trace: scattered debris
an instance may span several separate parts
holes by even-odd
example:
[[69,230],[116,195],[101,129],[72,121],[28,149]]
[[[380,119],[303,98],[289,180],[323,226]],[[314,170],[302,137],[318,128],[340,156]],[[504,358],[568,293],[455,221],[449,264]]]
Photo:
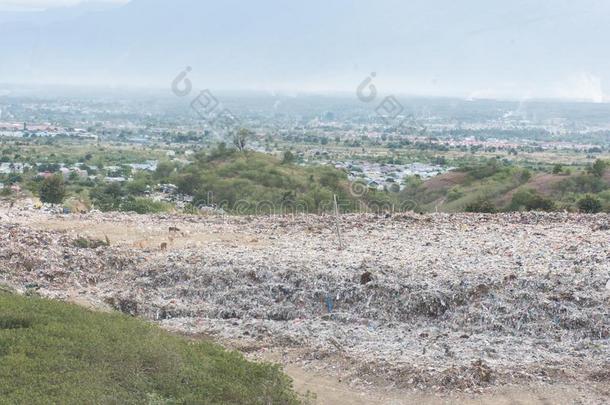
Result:
[[[346,249],[336,250],[336,216],[238,217],[141,216],[94,213],[73,216],[39,212],[0,210],[0,281],[24,293],[28,285],[36,285],[36,293],[50,298],[92,297],[130,315],[148,318],[173,331],[211,336],[224,343],[252,349],[279,348],[296,354],[288,360],[315,367],[333,367],[341,359],[341,379],[350,381],[383,380],[396,387],[469,390],[518,381],[568,381],[588,378],[603,379],[610,366],[610,246],[606,232],[590,232],[605,216],[558,213],[518,213],[495,215],[455,214],[400,214],[388,219],[367,215],[341,215],[341,230]],[[187,236],[176,235],[176,246],[141,243],[122,243],[112,232],[113,245],[100,249],[93,247],[102,242],[84,238],[73,232],[31,229],[34,222],[84,220],[118,228],[137,227],[167,236],[166,230],[178,223]],[[201,232],[217,236],[202,242],[196,238]]]
[[110,242],[107,236],[104,240],[93,239],[84,237],[78,237],[73,241],[73,245],[78,248],[85,249],[96,249],[100,247],[105,247],[110,246]]

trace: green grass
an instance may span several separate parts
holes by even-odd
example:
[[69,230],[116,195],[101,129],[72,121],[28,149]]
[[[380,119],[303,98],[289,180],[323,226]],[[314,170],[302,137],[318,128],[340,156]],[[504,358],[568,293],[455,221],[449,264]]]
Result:
[[96,313],[72,305],[35,298],[28,298],[0,292],[0,404],[293,404],[299,402],[292,390],[290,379],[282,373],[278,366],[248,362],[240,354],[227,351],[212,343],[201,341],[191,341],[168,333],[151,324],[119,314]]
[[[208,202],[211,195],[214,202],[230,213],[255,214],[301,212],[316,213],[333,211],[333,196],[336,194],[343,212],[353,211],[361,205],[351,194],[347,173],[330,166],[313,166],[307,167],[291,164],[284,164],[280,158],[252,151],[241,153],[231,149],[220,148],[208,154],[198,154],[194,163],[183,168],[172,171],[159,181],[176,184],[181,192],[195,196],[195,203],[199,204]],[[381,193],[370,192],[365,196],[366,202],[383,202],[389,198]]]
[[[607,178],[592,175],[584,171],[569,174],[557,175],[549,179],[550,172],[536,171],[491,160],[484,164],[468,166],[459,170],[466,176],[455,181],[448,181],[441,187],[428,188],[425,183],[416,184],[408,187],[401,193],[401,197],[410,199],[418,203],[418,210],[432,212],[438,207],[439,211],[448,212],[462,212],[468,207],[481,201],[490,201],[498,211],[512,211],[522,209],[530,209],[514,203],[513,197],[529,190],[533,197],[538,196],[554,204],[553,210],[562,210],[578,211],[578,201],[589,194],[599,198],[603,212],[610,212],[610,183]],[[539,181],[543,175],[547,176],[543,181]],[[531,209],[542,209],[539,207]]]

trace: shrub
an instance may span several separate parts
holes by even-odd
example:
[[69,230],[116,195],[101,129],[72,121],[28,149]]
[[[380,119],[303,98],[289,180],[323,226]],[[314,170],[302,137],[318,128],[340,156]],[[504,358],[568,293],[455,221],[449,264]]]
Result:
[[282,164],[290,164],[294,162],[296,158],[294,154],[290,151],[286,151],[283,156]]
[[496,159],[490,159],[483,165],[470,169],[466,169],[469,173],[471,177],[478,180],[493,176],[495,174],[501,169]]
[[97,208],[103,211],[111,211],[118,210],[120,206],[124,192],[120,184],[116,183],[112,183],[96,187],[90,191],[90,196],[96,208]]
[[520,176],[520,180],[522,183],[526,183],[530,180],[532,176],[531,172],[527,169],[523,169]]
[[573,176],[561,181],[554,186],[554,189],[560,193],[564,194],[571,193],[598,193],[603,191],[608,188],[603,179],[589,174],[581,174],[579,175]]
[[64,199],[66,195],[65,184],[62,175],[55,175],[45,179],[42,183],[40,190],[40,198],[42,202],[53,204],[60,204]]
[[162,202],[154,201],[150,199],[146,198],[137,198],[129,197],[122,202],[120,206],[120,211],[131,212],[135,212],[139,214],[157,213],[166,212],[170,210],[170,205]]
[[595,161],[595,162],[590,168],[589,166],[588,172],[596,177],[601,178],[606,170],[607,164],[606,162],[600,159],[599,159]]
[[535,211],[552,211],[556,209],[555,203],[550,199],[540,196],[535,190],[519,190],[513,197],[509,209],[514,211],[518,210]]
[[458,187],[455,187],[451,189],[447,195],[447,201],[451,202],[459,199],[463,197],[464,197],[465,193]]
[[598,213],[602,211],[602,203],[600,199],[594,196],[590,195],[586,195],[586,196],[579,200],[577,204],[580,212],[587,213]]
[[464,208],[465,212],[478,213],[496,213],[497,209],[493,203],[489,199],[485,198],[480,198],[475,201],[469,204]]

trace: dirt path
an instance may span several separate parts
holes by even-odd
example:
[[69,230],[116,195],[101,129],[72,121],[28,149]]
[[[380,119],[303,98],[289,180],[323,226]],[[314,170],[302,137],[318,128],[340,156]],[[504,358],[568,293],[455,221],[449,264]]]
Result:
[[[322,405],[348,404],[355,405],[389,405],[410,404],[433,405],[483,405],[487,404],[502,405],[540,405],[563,404],[587,403],[592,403],[590,394],[583,392],[577,388],[562,386],[515,387],[496,389],[480,394],[436,395],[432,393],[390,392],[374,389],[364,392],[327,376],[306,371],[300,368],[290,365],[283,370],[294,380],[295,390],[304,395],[310,392],[315,394],[315,404]],[[601,398],[598,403],[603,404]]]
[[102,240],[108,237],[112,244],[126,245],[134,248],[147,249],[158,249],[163,244],[167,245],[167,250],[173,250],[194,247],[200,247],[208,243],[213,242],[229,245],[234,244],[253,246],[261,245],[261,241],[252,235],[215,230],[200,224],[179,224],[178,232],[169,232],[169,227],[174,225],[170,222],[162,225],[158,224],[143,226],[136,223],[123,223],[119,221],[98,222],[89,220],[81,220],[70,217],[63,219],[58,219],[47,217],[42,217],[26,224],[32,228],[47,231],[62,231],[85,237]]
[[388,388],[376,384],[361,382],[355,385],[343,380],[321,368],[311,369],[303,367],[293,362],[287,364],[280,351],[270,350],[254,355],[249,352],[243,354],[254,360],[284,364],[283,371],[292,378],[295,390],[316,405],[335,405],[339,404],[362,405],[476,405],[544,405],[567,404],[594,404],[605,405],[607,397],[602,396],[599,387],[588,385],[547,384],[513,385],[483,389],[475,393],[461,392],[438,393],[431,391],[403,390]]

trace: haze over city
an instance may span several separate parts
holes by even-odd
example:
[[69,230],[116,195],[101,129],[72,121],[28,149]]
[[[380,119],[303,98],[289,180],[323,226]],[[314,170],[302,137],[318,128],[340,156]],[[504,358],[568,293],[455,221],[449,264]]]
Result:
[[330,2],[320,0],[287,3],[279,0],[245,1],[145,0],[120,1],[34,0],[33,1],[0,1],[0,48],[4,54],[0,62],[0,81],[4,84],[60,84],[164,88],[186,65],[193,68],[193,81],[218,90],[253,90],[289,92],[353,92],[356,86],[372,72],[377,73],[376,85],[385,92],[414,95],[523,99],[548,98],[601,102],[607,101],[610,90],[610,29],[606,21],[610,11],[610,3],[602,0],[468,1],[339,0]]

